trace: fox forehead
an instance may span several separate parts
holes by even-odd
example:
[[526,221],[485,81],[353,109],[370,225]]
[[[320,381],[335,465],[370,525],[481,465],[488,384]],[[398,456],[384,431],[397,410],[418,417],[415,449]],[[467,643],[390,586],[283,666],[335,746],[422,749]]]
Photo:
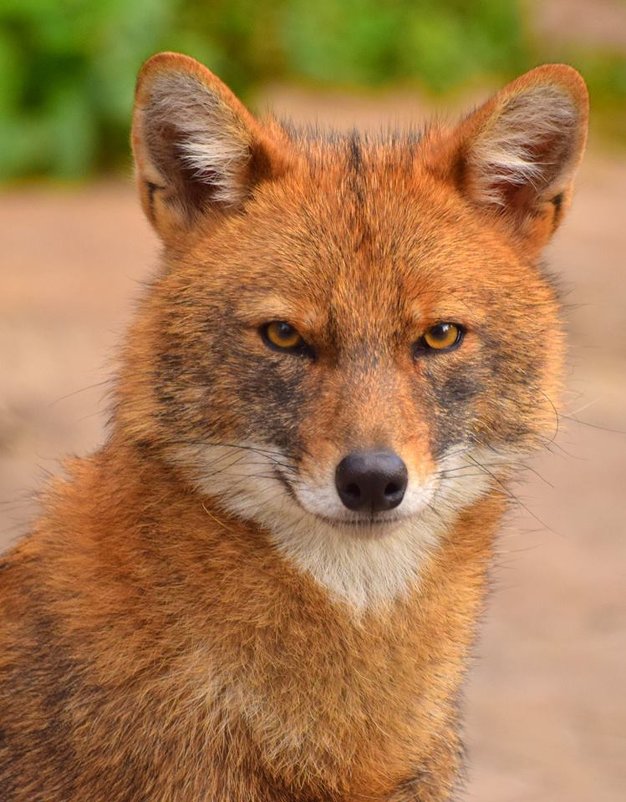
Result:
[[195,281],[221,293],[236,292],[235,314],[251,324],[273,319],[286,319],[304,330],[318,332],[334,325],[336,336],[382,332],[389,323],[418,332],[423,326],[445,319],[479,326],[502,293],[526,298],[529,285],[543,283],[533,267],[522,263],[506,238],[486,230],[460,197],[419,167],[419,145],[413,140],[367,143],[353,135],[325,140],[301,142],[297,160],[285,175],[257,187],[241,215],[233,216],[216,230],[210,221],[201,228],[182,261],[189,266]]

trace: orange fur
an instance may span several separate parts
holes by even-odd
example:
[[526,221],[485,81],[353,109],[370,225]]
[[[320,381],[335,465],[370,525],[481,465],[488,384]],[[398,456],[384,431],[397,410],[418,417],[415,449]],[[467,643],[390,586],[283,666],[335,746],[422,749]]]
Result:
[[[511,84],[452,132],[434,130],[422,139],[300,136],[274,121],[258,123],[211,73],[187,57],[163,53],[145,64],[139,79],[133,141],[143,209],[165,242],[164,267],[143,302],[124,347],[115,386],[110,439],[98,453],[76,462],[47,490],[43,514],[32,533],[0,562],[0,796],[8,802],[141,802],[445,802],[457,786],[462,760],[459,721],[460,690],[484,594],[494,535],[505,507],[504,484],[518,457],[550,435],[561,378],[562,343],[558,299],[535,259],[560,219],[584,143],[586,96],[581,79],[567,66],[541,67]],[[384,446],[396,450],[409,468],[408,513],[364,523],[338,511],[329,475],[349,450]],[[315,359],[271,352],[258,329],[274,319],[288,320],[314,349]],[[448,354],[421,356],[411,349],[429,327],[441,320],[456,320],[466,333],[462,345]],[[521,118],[534,120],[534,133],[524,138]],[[494,457],[485,469],[478,457],[486,452]]]

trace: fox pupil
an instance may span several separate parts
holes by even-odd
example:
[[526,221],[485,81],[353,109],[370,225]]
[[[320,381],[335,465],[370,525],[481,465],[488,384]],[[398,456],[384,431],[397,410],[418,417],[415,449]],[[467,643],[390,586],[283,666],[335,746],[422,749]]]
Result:
[[283,322],[275,323],[276,334],[282,339],[290,339],[294,335],[295,331],[292,326],[287,323]]
[[453,328],[451,324],[447,323],[438,324],[430,329],[429,334],[431,338],[444,341],[452,333],[451,329]]

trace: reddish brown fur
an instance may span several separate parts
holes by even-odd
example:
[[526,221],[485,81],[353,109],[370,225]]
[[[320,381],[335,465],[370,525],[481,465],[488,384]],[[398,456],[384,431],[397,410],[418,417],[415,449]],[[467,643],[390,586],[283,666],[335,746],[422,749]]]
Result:
[[[275,123],[259,124],[209,71],[187,58],[164,53],[149,62],[140,78],[134,136],[140,193],[145,210],[165,242],[165,268],[144,301],[125,346],[117,383],[110,439],[96,455],[68,466],[68,476],[51,485],[36,530],[0,563],[0,679],[0,796],[8,802],[288,802],[444,802],[456,787],[461,761],[458,702],[476,621],[482,607],[494,533],[506,505],[499,481],[457,513],[421,566],[419,583],[388,603],[355,612],[279,551],[265,529],[199,489],[203,469],[197,450],[204,442],[242,443],[253,435],[280,445],[302,477],[314,476],[353,448],[385,444],[401,454],[413,475],[425,478],[437,465],[438,449],[472,435],[473,442],[524,449],[550,434],[561,371],[561,337],[556,292],[534,264],[558,220],[583,144],[586,109],[583,83],[568,67],[547,67],[520,78],[453,132],[433,132],[422,143],[300,140]],[[171,165],[166,154],[157,174],[145,144],[143,108],[149,108],[154,77],[179,70],[206,85],[233,114],[250,155],[230,177],[247,193],[238,209],[191,193],[182,201],[178,184],[151,187]],[[536,190],[510,188],[506,212],[498,213],[478,196],[476,178],[465,157],[472,142],[507,98],[548,82],[570,94],[580,117],[564,157],[563,197],[556,204]],[[316,349],[317,361],[306,363],[268,352],[257,332],[265,320],[288,318]],[[407,346],[439,319],[456,319],[468,329],[463,346],[445,357],[415,362]]]
[[[429,567],[421,591],[386,613],[356,620],[326,598],[315,584],[283,563],[250,527],[221,515],[219,524],[172,474],[161,467],[159,475],[141,456],[114,441],[99,455],[70,469],[71,480],[58,482],[49,499],[54,511],[12,557],[2,593],[11,615],[6,615],[2,664],[5,672],[19,661],[11,681],[18,695],[16,715],[2,715],[14,758],[3,779],[10,799],[62,801],[91,799],[282,800],[445,799],[456,778],[460,746],[456,736],[458,689],[482,598],[493,529],[502,509],[501,498],[488,498],[461,520]],[[275,772],[259,758],[263,747],[237,718],[226,728],[220,695],[210,700],[211,662],[217,657],[231,683],[235,679],[273,702],[287,738],[295,711],[310,710],[309,741],[293,748],[293,762]],[[55,623],[45,631],[50,665],[23,663],[45,619]],[[393,795],[394,789],[413,780],[416,789]],[[54,717],[60,717],[52,733],[39,731]],[[69,645],[70,666],[56,663]],[[146,530],[146,521],[158,521],[158,532]],[[32,686],[38,668],[47,674]],[[178,532],[189,533],[182,548]]]

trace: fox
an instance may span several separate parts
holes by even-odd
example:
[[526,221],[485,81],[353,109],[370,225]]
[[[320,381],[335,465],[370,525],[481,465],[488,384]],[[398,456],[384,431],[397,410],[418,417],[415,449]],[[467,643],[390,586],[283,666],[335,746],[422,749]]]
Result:
[[131,137],[139,199],[163,246],[158,270],[140,300],[122,347],[112,385],[107,439],[91,456],[70,459],[42,493],[40,518],[0,562],[0,799],[12,802],[445,802],[462,789],[465,767],[462,728],[463,685],[486,597],[498,528],[509,504],[508,486],[528,454],[552,440],[563,387],[565,340],[558,282],[543,264],[542,253],[570,205],[574,179],[585,145],[589,102],[583,78],[569,65],[541,65],[508,84],[455,125],[433,124],[421,131],[339,132],[254,116],[217,76],[189,56],[160,52],[145,63],[138,76]]

